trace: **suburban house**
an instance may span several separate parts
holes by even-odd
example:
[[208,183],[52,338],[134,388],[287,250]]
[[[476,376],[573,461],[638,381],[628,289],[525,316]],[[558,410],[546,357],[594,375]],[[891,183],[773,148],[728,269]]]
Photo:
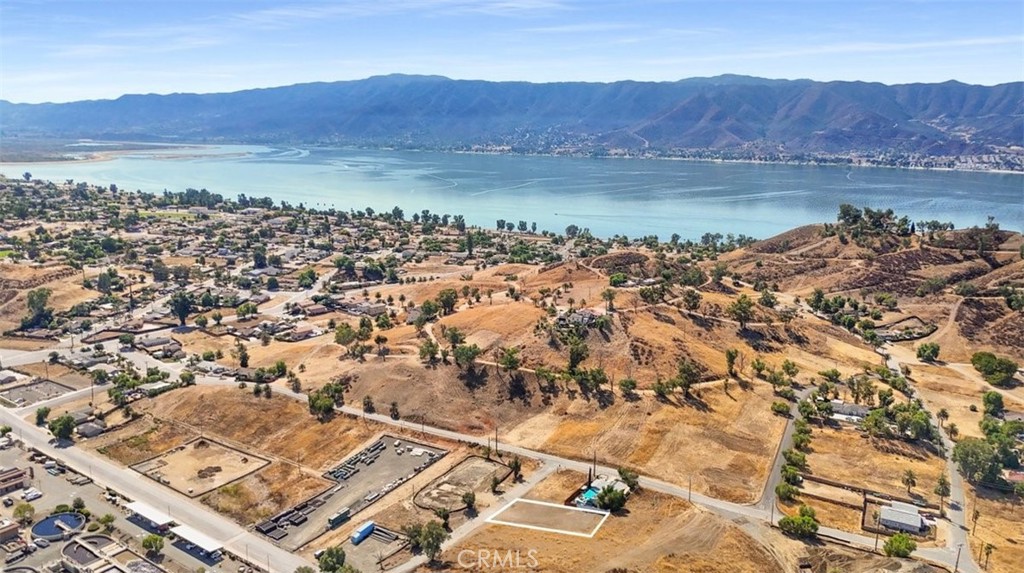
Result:
[[838,400],[831,401],[833,411],[832,418],[834,420],[851,423],[858,424],[862,422],[870,412],[870,408],[857,404],[848,403]]
[[624,495],[628,497],[631,491],[628,485],[619,479],[602,475],[598,475],[591,482],[589,486],[583,486],[580,490],[580,494],[575,498],[573,502],[577,507],[586,508],[598,508],[597,498],[599,493],[604,489],[609,486],[616,490],[621,491]]
[[882,507],[880,513],[879,522],[881,525],[890,529],[914,533],[919,533],[928,527],[926,520],[920,515],[918,507],[913,505],[894,501],[890,506]]

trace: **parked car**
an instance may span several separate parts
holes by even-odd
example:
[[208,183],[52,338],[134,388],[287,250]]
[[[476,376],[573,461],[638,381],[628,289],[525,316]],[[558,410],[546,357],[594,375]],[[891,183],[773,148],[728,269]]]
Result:
[[38,538],[34,540],[34,544],[38,547],[40,548],[44,548],[49,547],[50,543],[47,539]]

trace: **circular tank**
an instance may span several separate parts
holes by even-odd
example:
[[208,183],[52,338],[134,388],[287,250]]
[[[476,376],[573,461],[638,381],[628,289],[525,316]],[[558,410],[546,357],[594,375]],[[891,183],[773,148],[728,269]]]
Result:
[[32,526],[31,532],[33,537],[54,541],[63,539],[66,534],[80,531],[84,527],[86,520],[84,516],[78,513],[59,513],[47,517],[41,520]]

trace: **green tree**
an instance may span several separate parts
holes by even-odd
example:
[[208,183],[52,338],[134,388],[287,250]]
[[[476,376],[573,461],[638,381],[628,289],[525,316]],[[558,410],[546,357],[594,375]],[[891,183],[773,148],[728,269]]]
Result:
[[208,324],[208,318],[204,315],[199,315],[195,320],[195,324],[200,328],[205,328]]
[[326,573],[338,573],[342,572],[345,565],[346,557],[345,551],[339,544],[325,549],[317,561],[321,572]]
[[247,348],[240,340],[236,340],[235,346],[232,353],[239,362],[240,367],[247,368],[249,364],[249,354]]
[[1014,362],[1005,358],[1000,358],[989,352],[977,352],[972,357],[971,361],[976,370],[981,373],[988,382],[997,386],[1007,386],[1011,384],[1015,375],[1018,365]]
[[957,442],[954,448],[952,458],[958,465],[961,473],[970,481],[974,483],[983,482],[993,482],[997,479],[1002,468],[1001,461],[995,448],[984,439],[976,438],[965,438]]
[[440,349],[438,344],[431,339],[428,338],[421,343],[419,349],[419,356],[421,360],[433,363],[437,360],[437,356]]
[[632,396],[634,395],[638,385],[636,380],[631,378],[626,378],[619,381],[618,385],[623,395],[628,396]]
[[17,522],[24,524],[28,524],[33,520],[35,513],[35,508],[30,503],[22,502],[15,506],[12,515]]
[[441,545],[451,536],[439,521],[431,521],[424,525],[419,533],[419,547],[432,563],[434,562],[441,551]]
[[701,293],[695,289],[691,288],[687,288],[683,293],[682,297],[682,301],[686,309],[692,311],[696,311],[699,307],[701,303],[702,297]]
[[624,507],[626,502],[626,498],[624,493],[618,490],[609,484],[599,491],[596,499],[598,507],[614,513]]
[[607,303],[606,307],[608,311],[614,311],[614,300],[616,297],[616,291],[609,289],[604,289],[601,294],[602,299]]
[[795,516],[785,516],[779,520],[779,527],[785,533],[800,538],[812,538],[816,536],[819,527],[812,508],[803,504],[799,511],[799,515]]
[[215,310],[211,315],[211,317],[214,321],[215,325],[219,326],[220,325],[223,318],[222,314],[219,310]]
[[578,367],[589,355],[589,348],[585,341],[578,337],[574,337],[571,341],[569,347],[569,352],[568,373],[575,373]]
[[510,460],[507,466],[512,470],[513,480],[517,480],[521,477],[522,465],[521,459],[517,456]]
[[159,554],[162,550],[164,546],[164,539],[160,535],[154,534],[149,534],[144,537],[142,541],[142,546],[148,553],[155,554]]
[[437,297],[437,301],[446,315],[453,313],[458,299],[458,292],[453,288],[447,288],[440,291]]
[[469,511],[475,510],[476,498],[474,491],[467,491],[462,494],[461,498],[463,503]]
[[356,340],[357,334],[351,325],[347,323],[340,323],[335,330],[335,335],[334,339],[336,343],[343,346],[347,346]]
[[98,522],[103,526],[105,531],[109,532],[113,529],[113,525],[116,521],[116,517],[112,514],[108,513],[98,518]]
[[778,499],[784,502],[788,502],[792,501],[797,497],[799,490],[797,487],[787,482],[782,482],[777,485],[775,489],[775,493]]
[[41,287],[28,291],[26,296],[29,315],[22,321],[21,325],[22,329],[28,329],[47,325],[52,321],[53,309],[47,306],[52,291],[49,288]]
[[192,296],[184,291],[179,290],[172,295],[169,301],[169,305],[173,314],[178,318],[181,326],[185,326],[186,320],[188,316],[192,311],[193,307],[193,301]]
[[519,355],[519,349],[515,347],[503,347],[498,350],[498,365],[507,372],[511,372],[518,369],[521,365],[521,359]]
[[916,543],[908,534],[900,532],[895,534],[888,539],[883,546],[883,550],[886,556],[901,558],[908,558],[917,548]]
[[941,473],[939,477],[933,492],[940,497],[940,512],[943,512],[943,500],[949,496],[951,492],[951,484],[945,473]]
[[754,319],[754,302],[745,294],[741,294],[736,300],[727,307],[726,312],[729,317],[739,323],[741,331],[745,329],[747,324]]
[[37,408],[35,414],[35,422],[37,426],[42,426],[45,422],[51,411],[49,407],[44,406]]
[[736,376],[735,364],[736,366],[736,361],[739,355],[739,350],[732,348],[725,350],[725,354],[727,366],[727,372],[729,376]]
[[630,488],[630,492],[636,492],[639,488],[639,474],[636,472],[627,468],[621,467],[618,470],[619,479]]
[[938,359],[940,348],[939,344],[932,342],[927,342],[917,346],[916,353],[918,359],[924,362],[933,362]]
[[997,417],[1001,416],[1005,409],[1003,397],[999,392],[993,391],[988,391],[983,394],[982,399],[985,414]]
[[909,496],[911,490],[917,483],[916,478],[916,474],[910,469],[906,469],[901,478],[901,483],[907,487],[907,492]]
[[453,355],[456,365],[461,369],[472,368],[475,361],[483,351],[475,344],[470,345],[460,344],[454,348]]

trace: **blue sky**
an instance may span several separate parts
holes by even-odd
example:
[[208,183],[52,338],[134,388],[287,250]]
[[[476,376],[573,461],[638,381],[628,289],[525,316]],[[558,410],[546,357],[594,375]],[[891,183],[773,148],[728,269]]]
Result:
[[65,101],[116,97],[128,93],[215,92],[307,82],[353,79],[388,73],[436,74],[461,79],[560,81],[668,80],[731,73],[793,79],[880,81],[886,83],[961,81],[988,85],[1024,79],[1024,3],[1019,0],[873,1],[632,0],[316,0],[312,1],[214,0],[3,0],[0,4],[0,98],[18,102]]

